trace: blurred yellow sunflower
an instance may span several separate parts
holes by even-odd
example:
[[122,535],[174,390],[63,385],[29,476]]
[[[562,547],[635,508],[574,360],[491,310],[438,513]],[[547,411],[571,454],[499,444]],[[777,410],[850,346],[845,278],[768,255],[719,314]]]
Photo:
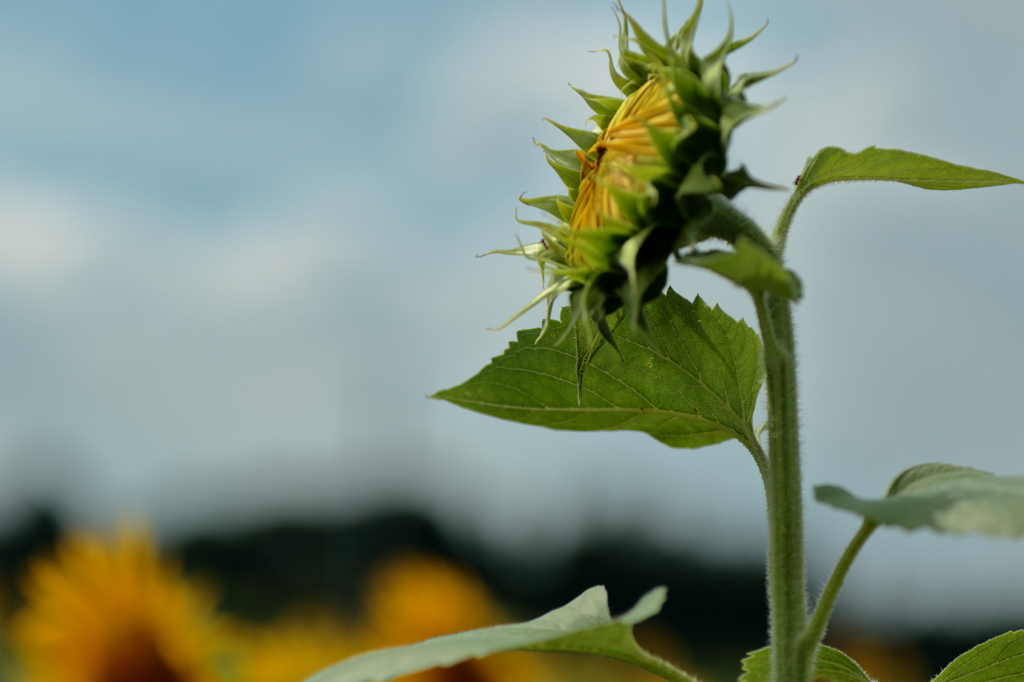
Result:
[[12,646],[27,679],[33,682],[213,682],[221,679],[217,669],[220,634],[212,615],[213,595],[187,581],[178,566],[161,560],[150,534],[122,529],[112,540],[88,533],[71,533],[60,542],[52,558],[37,559],[31,564],[23,588],[26,604],[12,619]]
[[238,679],[247,682],[300,682],[319,670],[340,661],[362,649],[352,632],[337,616],[327,613],[303,613],[284,616],[267,625],[256,628],[242,626],[239,635],[240,663],[238,669]]
[[[466,630],[498,624],[505,621],[504,615],[481,579],[469,571],[440,558],[422,555],[405,554],[391,558],[377,567],[372,574],[365,597],[369,644],[373,649],[412,643],[429,638]],[[403,682],[540,682],[551,679],[550,672],[536,654],[518,653],[504,653],[484,659],[468,661],[450,668],[438,668],[401,678]]]

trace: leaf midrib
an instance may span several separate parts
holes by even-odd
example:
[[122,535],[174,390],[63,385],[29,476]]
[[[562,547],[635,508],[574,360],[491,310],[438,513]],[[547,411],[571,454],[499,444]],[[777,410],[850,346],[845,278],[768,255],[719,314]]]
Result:
[[[710,419],[700,415],[653,407],[641,407],[637,408],[623,407],[598,408],[588,407],[539,407],[517,406],[480,400],[476,400],[459,397],[445,398],[453,402],[491,407],[524,412],[530,412],[569,413],[574,412],[583,414],[600,413],[634,413],[634,417],[648,414],[670,417],[714,426],[718,430],[742,441],[746,435],[726,426],[719,421]],[[624,430],[619,428],[600,430]]]

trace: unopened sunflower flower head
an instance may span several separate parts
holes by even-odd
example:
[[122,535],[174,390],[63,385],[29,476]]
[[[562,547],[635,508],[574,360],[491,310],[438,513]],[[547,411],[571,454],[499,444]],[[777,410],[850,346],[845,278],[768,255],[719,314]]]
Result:
[[523,203],[550,213],[557,222],[517,221],[541,229],[541,241],[498,253],[521,255],[539,264],[543,281],[543,291],[505,325],[543,301],[547,303],[546,329],[556,297],[569,291],[573,322],[565,334],[581,322],[613,344],[608,316],[623,316],[644,330],[643,304],[658,296],[666,286],[668,257],[712,237],[735,243],[737,232],[716,217],[740,191],[749,186],[771,187],[752,178],[743,166],[730,169],[726,157],[730,139],[738,124],[773,107],[748,103],[744,89],[788,67],[742,75],[732,80],[725,58],[759,34],[734,41],[731,14],[727,36],[712,52],[700,58],[692,48],[702,4],[699,0],[692,15],[675,35],[669,35],[666,21],[665,42],[658,42],[619,6],[619,55],[616,67],[609,52],[609,75],[622,97],[600,96],[576,89],[594,113],[595,130],[579,130],[551,122],[570,138],[578,149],[556,150],[541,144],[549,163],[567,187],[564,195],[520,199]]

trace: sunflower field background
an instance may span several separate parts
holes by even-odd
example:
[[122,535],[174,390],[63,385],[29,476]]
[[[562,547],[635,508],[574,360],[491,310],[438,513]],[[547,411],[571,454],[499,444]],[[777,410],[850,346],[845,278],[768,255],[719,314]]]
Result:
[[[667,452],[642,434],[584,435],[520,428],[424,399],[502,351],[515,331],[490,332],[540,290],[516,259],[473,258],[495,247],[537,238],[514,220],[518,199],[561,191],[534,141],[561,146],[561,134],[542,117],[581,127],[590,112],[569,86],[611,94],[604,48],[615,48],[613,12],[586,0],[310,2],[271,0],[165,3],[0,1],[0,469],[0,555],[5,675],[72,680],[46,662],[66,632],[87,632],[66,655],[99,681],[141,670],[155,679],[296,679],[337,657],[433,632],[537,615],[602,582],[621,611],[653,584],[670,586],[669,608],[644,637],[653,650],[687,656],[707,680],[735,679],[738,654],[763,644],[763,614],[738,605],[761,604],[764,530],[759,482],[738,445],[726,443],[698,453]],[[808,482],[845,481],[860,494],[920,459],[958,461],[998,472],[1020,472],[1017,422],[1024,403],[1019,254],[1024,248],[1012,196],[984,191],[935,197],[888,185],[824,193],[801,211],[790,249],[804,279],[805,300],[798,305]],[[1019,123],[1024,7],[1018,2],[733,0],[738,35],[771,25],[733,61],[736,72],[799,62],[754,90],[757,102],[786,101],[736,134],[729,153],[764,179],[789,187],[808,155],[825,145],[899,147],[1022,176]],[[882,681],[923,679],[969,645],[1024,622],[1023,548],[1016,544],[892,533],[876,537],[849,578],[832,636]],[[811,580],[821,580],[857,521],[823,508],[808,510]],[[751,318],[743,293],[706,275],[674,268],[672,287]],[[535,679],[600,679],[583,661],[523,659]],[[697,46],[703,53],[726,31],[727,4],[708,2]],[[747,190],[738,204],[759,220],[776,213],[786,194]],[[119,613],[120,587],[154,600],[146,613]],[[660,3],[636,0],[626,7],[645,26],[659,26]],[[409,616],[441,589],[452,595],[436,620]],[[158,624],[175,654],[154,655]],[[452,679],[505,679],[482,667]],[[682,20],[693,6],[669,1],[670,21]],[[864,319],[887,331],[866,337]]]
[[[127,522],[107,531],[61,530],[51,514],[40,511],[0,543],[3,609],[0,619],[0,679],[7,681],[132,682],[300,682],[315,671],[355,653],[537,615],[594,584],[607,584],[618,612],[656,580],[665,583],[674,597],[660,616],[636,630],[644,647],[694,671],[711,682],[736,679],[740,655],[762,644],[765,626],[763,577],[757,571],[715,566],[677,556],[631,538],[606,539],[583,548],[559,565],[538,566],[495,555],[447,536],[430,520],[412,513],[390,513],[347,524],[275,525],[228,537],[198,537],[172,548],[161,548],[151,529]],[[414,682],[594,681],[651,682],[659,678],[625,664],[581,655],[507,654],[402,678]],[[934,635],[922,638],[868,635],[863,629],[840,623],[827,641],[855,654],[874,680],[925,682],[974,638]]]

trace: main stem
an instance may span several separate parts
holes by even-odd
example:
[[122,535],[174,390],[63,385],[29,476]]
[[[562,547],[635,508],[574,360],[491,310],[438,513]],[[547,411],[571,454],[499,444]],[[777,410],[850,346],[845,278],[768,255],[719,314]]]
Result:
[[812,648],[800,642],[808,620],[808,605],[803,532],[802,483],[800,462],[795,354],[795,346],[790,304],[789,300],[767,293],[763,293],[754,296],[763,338],[768,400],[769,458],[767,495],[769,540],[767,562],[772,682],[807,682],[810,678],[816,642]]

